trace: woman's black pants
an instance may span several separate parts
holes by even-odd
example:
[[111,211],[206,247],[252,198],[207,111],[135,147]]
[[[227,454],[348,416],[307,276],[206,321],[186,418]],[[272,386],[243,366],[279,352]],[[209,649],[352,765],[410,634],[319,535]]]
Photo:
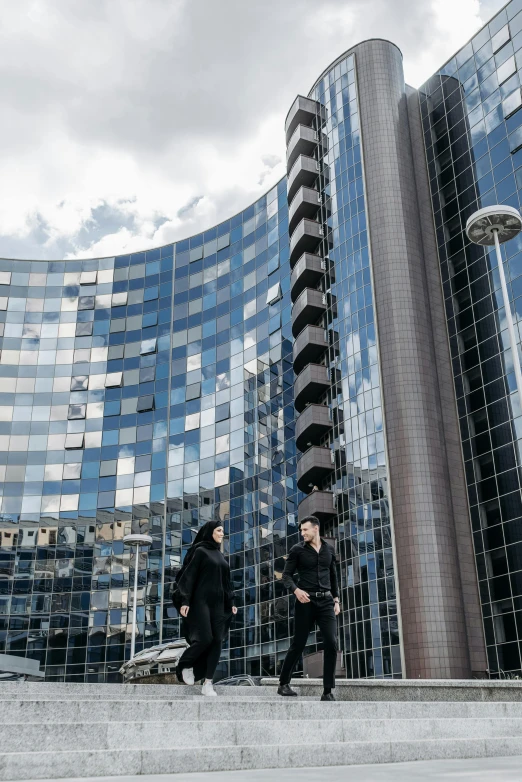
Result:
[[294,622],[295,626],[293,639],[284,661],[280,676],[280,685],[289,684],[294,669],[305,648],[309,633],[317,622],[322,635],[324,650],[323,677],[323,684],[325,688],[335,688],[335,671],[337,659],[337,626],[332,596],[316,598],[311,596],[309,603],[300,603],[296,598],[295,605]]
[[188,616],[186,620],[189,631],[190,646],[183,654],[180,659],[177,668],[179,675],[184,668],[194,668],[196,681],[200,678],[213,679],[220,657],[226,625],[226,616],[222,606],[212,606],[206,603],[196,603],[190,607]]

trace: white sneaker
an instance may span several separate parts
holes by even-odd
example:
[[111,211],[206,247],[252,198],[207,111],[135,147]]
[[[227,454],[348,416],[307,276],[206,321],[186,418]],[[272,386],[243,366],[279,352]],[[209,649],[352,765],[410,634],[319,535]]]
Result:
[[217,692],[215,690],[211,681],[207,682],[205,682],[202,687],[202,695],[207,696],[217,696]]
[[191,668],[187,668],[189,669],[183,669],[182,672],[182,677],[185,684],[190,685],[194,685],[195,682],[193,669]]

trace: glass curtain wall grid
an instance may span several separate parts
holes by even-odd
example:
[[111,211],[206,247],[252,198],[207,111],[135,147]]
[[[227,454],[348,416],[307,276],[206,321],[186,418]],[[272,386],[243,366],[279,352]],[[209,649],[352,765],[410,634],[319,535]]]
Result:
[[148,532],[154,540],[149,552],[139,554],[138,625],[137,650],[179,635],[178,619],[170,600],[173,579],[200,523],[212,518],[222,519],[229,537],[228,551],[239,608],[218,673],[273,673],[289,638],[288,600],[280,580],[287,547],[297,541],[297,497],[286,185],[284,180],[248,209],[205,233],[159,249],[107,259],[59,262],[1,261],[0,266],[0,389],[0,650],[39,660],[49,680],[114,681],[130,647],[134,555],[122,543],[128,532]]
[[[451,352],[464,458],[490,675],[501,676],[505,672],[520,673],[522,666],[522,541],[521,454],[522,420],[494,251],[471,246],[464,233],[465,222],[475,209],[498,203],[521,208],[522,176],[522,2],[515,0],[509,4],[420,89],[419,93]],[[522,316],[522,241],[519,237],[502,248],[509,285],[511,308],[519,330]]]

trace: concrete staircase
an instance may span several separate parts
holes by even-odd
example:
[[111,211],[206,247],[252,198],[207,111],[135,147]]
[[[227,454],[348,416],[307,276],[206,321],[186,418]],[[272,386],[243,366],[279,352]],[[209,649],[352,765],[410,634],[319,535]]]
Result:
[[393,762],[416,760],[522,755],[522,682],[339,681],[336,704],[319,702],[320,686],[314,679],[294,683],[301,697],[280,699],[271,680],[260,687],[218,687],[219,698],[203,698],[198,687],[159,685],[126,685],[39,683],[0,683],[0,780],[45,779],[268,768],[323,766]]

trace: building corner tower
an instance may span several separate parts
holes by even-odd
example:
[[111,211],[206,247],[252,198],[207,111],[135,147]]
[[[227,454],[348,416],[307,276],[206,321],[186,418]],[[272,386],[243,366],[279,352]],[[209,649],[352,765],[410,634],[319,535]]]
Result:
[[[467,678],[486,669],[477,582],[442,299],[417,94],[405,87],[401,52],[391,42],[375,39],[359,44],[332,64],[318,81],[308,98],[298,97],[287,116],[289,225],[292,280],[295,389],[297,448],[303,452],[298,464],[298,487],[308,494],[299,505],[299,517],[313,513],[323,520],[326,534],[352,536],[350,551],[343,550],[355,582],[347,582],[348,615],[370,609],[356,589],[356,574],[369,548],[359,549],[352,538],[365,514],[364,484],[367,479],[371,496],[383,499],[390,519],[390,546],[398,612],[398,627],[402,629],[403,674],[410,678]],[[354,80],[339,89],[352,90],[350,117],[345,115],[347,102],[338,100],[336,73],[348,59],[353,65]],[[368,265],[360,256],[362,244],[354,241],[354,201],[358,224],[365,224]],[[382,458],[373,459],[374,432],[384,441]],[[379,421],[375,413],[376,389],[383,403]],[[369,390],[373,389],[373,417],[369,416]],[[358,291],[357,263],[361,282],[367,272],[363,291]],[[353,155],[360,141],[360,160]]]

